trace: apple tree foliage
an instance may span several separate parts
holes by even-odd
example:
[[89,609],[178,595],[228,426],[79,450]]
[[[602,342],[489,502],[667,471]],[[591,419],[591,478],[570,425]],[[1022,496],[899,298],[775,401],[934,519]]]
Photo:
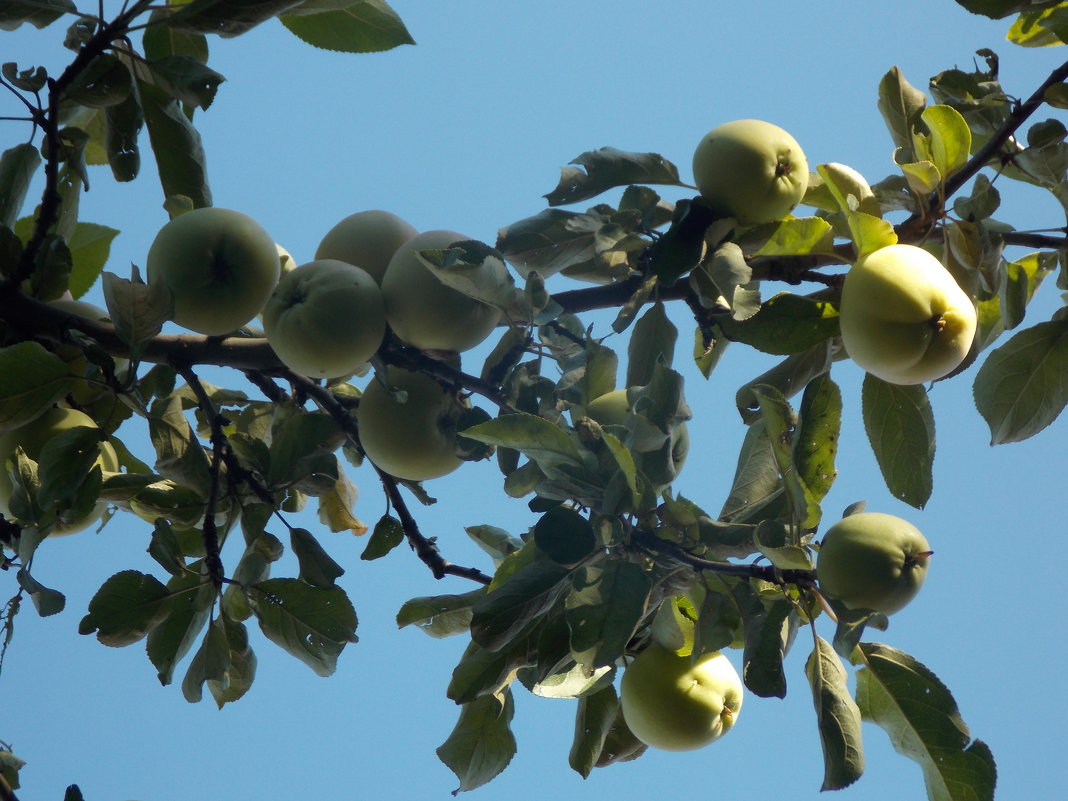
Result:
[[[756,697],[784,696],[783,656],[809,626],[813,648],[805,667],[825,758],[824,789],[847,787],[864,771],[860,720],[875,721],[922,770],[930,799],[990,799],[995,787],[995,762],[985,743],[971,736],[948,689],[916,658],[864,636],[887,625],[885,616],[851,611],[819,594],[812,569],[824,498],[833,482],[842,400],[831,374],[841,354],[836,310],[843,266],[891,242],[924,243],[936,250],[979,309],[974,396],[996,444],[1040,433],[1068,403],[1068,314],[1020,328],[1027,304],[1045,281],[1068,290],[1067,229],[1026,233],[999,219],[996,178],[1024,182],[1068,211],[1068,145],[1064,123],[1042,115],[1068,106],[1068,62],[1022,99],[998,81],[998,55],[984,49],[975,70],[947,69],[920,91],[895,67],[878,85],[878,105],[896,149],[889,174],[862,203],[854,172],[819,164],[796,216],[747,229],[714,217],[697,197],[669,205],[653,186],[686,187],[675,165],[658,155],[605,148],[581,154],[565,167],[545,209],[500,229],[497,242],[421,254],[440,280],[503,310],[505,321],[484,364],[476,368],[387,339],[373,363],[424,371],[474,402],[457,445],[465,460],[496,459],[507,496],[530,499],[531,529],[513,534],[475,521],[465,531],[489,554],[488,568],[457,566],[421,531],[409,501],[433,502],[421,486],[378,472],[390,511],[368,530],[354,514],[346,466],[363,461],[357,431],[360,391],[348,381],[316,382],[286,370],[256,329],[218,338],[161,333],[171,301],[160,287],[104,270],[115,228],[78,218],[88,165],[108,165],[116,181],[133,181],[151,161],[169,209],[213,203],[196,118],[209,111],[223,77],[208,66],[209,41],[226,40],[276,15],[289,31],[312,45],[356,53],[386,50],[413,40],[385,0],[135,0],[110,21],[76,8],[73,0],[0,1],[0,28],[62,24],[73,58],[59,75],[33,65],[4,63],[0,83],[23,104],[32,132],[0,157],[0,433],[17,428],[60,400],[90,413],[120,456],[122,471],[101,473],[96,439],[71,436],[33,461],[20,452],[5,464],[14,484],[13,521],[0,521],[4,565],[13,592],[2,613],[6,650],[25,599],[43,616],[62,610],[65,596],[34,577],[35,550],[51,526],[105,499],[110,514],[138,515],[159,571],[119,570],[98,589],[78,629],[112,647],[142,642],[162,684],[178,681],[187,701],[237,702],[255,680],[257,640],[250,627],[325,677],[357,635],[357,613],[336,580],[343,572],[312,531],[289,524],[287,515],[315,502],[323,530],[367,533],[367,561],[406,543],[435,576],[470,579],[469,591],[413,598],[397,611],[397,624],[470,640],[447,688],[460,719],[437,753],[468,791],[493,779],[512,759],[513,692],[578,699],[570,767],[582,775],[644,751],[620,717],[615,674],[651,636],[691,638],[694,653],[741,647],[745,686]],[[736,390],[737,410],[747,430],[727,498],[689,499],[672,492],[671,432],[691,416],[676,360],[692,361],[707,378],[730,342],[782,357],[777,365]],[[890,493],[918,509],[930,498],[935,429],[925,386],[895,386],[867,376],[862,397],[866,431]],[[1068,42],[1068,2],[959,1],[968,11],[1007,21],[1009,41],[1028,48]],[[76,318],[42,302],[69,292],[76,298],[100,285],[114,325]],[[620,387],[631,389],[628,424],[600,426],[580,412],[588,401]],[[59,346],[78,348],[101,391],[79,401]],[[616,309],[612,333],[631,332],[625,353],[616,353],[582,319],[592,309]],[[501,257],[514,269],[514,284],[480,287],[470,267]],[[18,787],[19,758],[0,752],[0,797]],[[696,324],[683,338],[664,310],[667,303],[686,303]],[[210,386],[197,373],[202,364],[231,369],[233,387]],[[142,463],[121,440],[147,431],[155,460]],[[272,567],[288,547],[296,557],[298,575],[276,575]],[[575,288],[549,294],[544,280],[558,273],[575,280]],[[43,174],[44,193],[32,205],[29,186]],[[594,200],[613,188],[622,192],[615,205]],[[848,665],[856,668],[856,696],[847,691]],[[1006,247],[1031,251],[1009,261]]]

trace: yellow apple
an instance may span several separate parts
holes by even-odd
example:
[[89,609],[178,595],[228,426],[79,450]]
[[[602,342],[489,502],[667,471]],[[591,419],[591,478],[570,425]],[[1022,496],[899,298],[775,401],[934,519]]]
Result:
[[347,216],[330,229],[321,241],[315,254],[315,259],[336,259],[363,268],[380,284],[392,257],[400,247],[417,235],[417,229],[394,213],[381,210],[366,210]]
[[[10,520],[11,513],[9,504],[14,488],[6,463],[15,453],[20,446],[30,460],[39,461],[43,449],[49,440],[67,430],[77,427],[99,428],[94,420],[83,412],[63,407],[53,407],[32,421],[0,437],[0,512]],[[82,530],[98,520],[107,508],[107,502],[99,502],[88,516],[75,520],[57,522],[49,531],[50,536],[71,534]],[[100,444],[100,453],[95,463],[105,472],[117,472],[119,468],[118,457],[112,445],[103,440]]]
[[174,218],[161,228],[149,249],[146,265],[148,282],[159,282],[170,288],[174,298],[173,320],[182,327],[204,335],[222,335],[244,326],[260,312],[279,279],[280,261],[278,246],[264,228],[247,214],[227,209],[208,207],[185,212]]
[[847,272],[842,290],[840,316],[842,342],[850,358],[866,371],[888,382],[903,385],[929,382],[947,375],[960,365],[968,354],[975,334],[977,318],[974,304],[939,260],[920,247],[896,243],[865,255]]
[[457,421],[463,407],[458,399],[432,378],[420,373],[391,367],[387,370],[386,379],[391,387],[408,393],[406,402],[397,401],[376,377],[368,386],[361,397],[357,413],[358,432],[362,448],[372,463],[390,475],[412,481],[421,481],[446,475],[459,467],[462,461],[455,453]]
[[[433,230],[422,233],[405,243],[393,256],[382,280],[382,287],[388,323],[397,336],[408,344],[420,349],[461,352],[476,346],[488,337],[500,320],[501,312],[496,308],[464,294],[440,281],[415,255],[418,250],[446,249],[455,243],[471,239],[453,231]],[[507,273],[498,275],[488,272],[487,280],[507,280]]]
[[385,331],[385,316],[381,290],[372,277],[362,269],[340,260],[320,259],[303,265],[284,274],[264,307],[263,320],[267,339],[277,356],[291,369],[300,374],[315,378],[334,378],[350,374],[366,363],[381,345]]
[[847,516],[829,528],[823,537],[817,559],[817,577],[820,589],[827,596],[842,601],[847,607],[869,609],[889,615],[899,611],[915,597],[925,580],[932,551],[924,535],[908,521],[890,514],[871,512],[862,512]]
[[709,131],[699,142],[693,155],[693,171],[696,185],[702,196],[717,214],[735,218],[741,225],[754,225],[784,219],[804,197],[809,177],[807,160],[798,142],[781,127],[761,120],[743,119],[725,123]]
[[734,726],[743,701],[743,684],[732,663],[720,651],[704,654],[695,660],[689,655],[683,656],[654,643],[641,652],[624,670],[620,688],[620,700],[623,717],[633,734],[647,745],[664,750],[681,751],[697,749],[715,741]]

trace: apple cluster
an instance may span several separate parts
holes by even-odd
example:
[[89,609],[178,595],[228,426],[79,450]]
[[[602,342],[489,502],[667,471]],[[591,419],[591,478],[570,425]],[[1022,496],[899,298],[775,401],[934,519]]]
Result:
[[[975,305],[940,261],[924,248],[906,244],[892,244],[861,255],[845,276],[841,299],[841,331],[844,350],[857,365],[878,378],[897,385],[921,384],[946,377],[964,363],[971,349],[977,326]],[[753,226],[782,220],[802,201],[819,204],[821,195],[830,195],[826,185],[811,184],[806,156],[793,136],[779,126],[761,120],[741,119],[716,126],[699,141],[693,156],[693,174],[702,198],[718,217],[731,218],[740,226]],[[820,165],[845,194],[856,198],[855,212],[878,215],[878,204],[870,187],[860,174],[842,164]],[[838,208],[833,197],[827,197],[830,207]]]
[[[268,342],[280,360],[294,372],[316,379],[338,379],[360,371],[381,347],[388,327],[402,342],[425,351],[459,353],[481,344],[499,323],[501,310],[448,286],[432,272],[418,255],[420,251],[445,249],[470,238],[450,230],[420,231],[391,211],[364,210],[345,217],[324,235],[311,262],[298,266],[258,223],[240,212],[217,208],[201,208],[178,215],[159,231],[148,253],[148,279],[168,286],[174,299],[172,319],[184,328],[209,336],[230,333],[260,315]],[[432,378],[392,368],[368,385],[357,417],[362,446],[374,465],[399,478],[418,481],[440,476],[457,468],[462,461],[455,454],[456,421],[463,408],[460,401]],[[485,279],[492,285],[511,281],[502,262],[487,259]]]

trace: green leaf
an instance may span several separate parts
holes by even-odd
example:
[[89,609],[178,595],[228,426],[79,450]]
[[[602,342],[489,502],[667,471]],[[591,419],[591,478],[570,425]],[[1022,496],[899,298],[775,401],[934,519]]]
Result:
[[907,654],[878,643],[861,643],[853,659],[863,667],[857,674],[857,702],[864,719],[876,723],[887,732],[896,751],[918,763],[922,767],[929,801],[993,801],[996,781],[996,767],[988,746],[980,740],[973,739],[950,692],[930,670]]
[[230,655],[226,635],[220,624],[222,619],[213,621],[207,630],[201,645],[191,661],[182,683],[183,696],[189,703],[198,703],[202,698],[203,684],[207,681],[221,681],[230,667]]
[[820,512],[819,504],[799,474],[793,462],[796,415],[783,395],[775,387],[757,386],[752,389],[760,405],[760,410],[775,459],[791,509],[791,518],[803,528],[812,528],[818,523]]
[[144,112],[138,93],[132,93],[121,102],[103,109],[104,119],[104,148],[107,162],[116,181],[127,182],[134,180],[140,172],[140,151],[138,139],[145,122]]
[[913,146],[912,133],[914,124],[926,102],[926,97],[922,92],[911,85],[904,77],[899,68],[895,66],[881,79],[879,86],[878,108],[886,124],[895,145],[903,151],[904,158],[898,158],[899,163],[903,161],[912,161]]
[[32,421],[70,391],[72,378],[65,362],[36,341],[25,341],[0,349],[0,435]]
[[296,5],[300,0],[194,0],[178,7],[167,19],[165,23],[176,30],[216,34],[225,38],[241,35],[261,23]]
[[804,484],[817,502],[822,501],[829,491],[837,474],[835,462],[840,436],[842,409],[841,392],[827,372],[815,378],[806,386],[799,411],[798,427],[794,438],[793,461]]
[[781,500],[783,486],[780,480],[778,464],[764,420],[759,418],[747,428],[739,454],[732,487],[720,513],[720,519],[727,521],[743,522],[757,516],[762,509]]
[[318,13],[307,13],[310,6],[319,4],[303,3],[291,12],[278,17],[284,26],[302,40],[313,46],[334,51],[354,53],[382,52],[406,44],[416,44],[398,14],[383,0],[348,0],[348,2],[328,3],[332,7]]
[[0,226],[12,228],[17,220],[32,179],[41,161],[39,150],[31,144],[24,143],[5,150],[0,158]]
[[171,577],[166,587],[172,598],[168,616],[148,633],[146,645],[148,657],[156,669],[160,683],[165,686],[171,683],[175,667],[185,656],[208,620],[215,593],[204,575],[198,570],[191,570]]
[[360,559],[369,561],[383,557],[404,541],[404,533],[401,521],[387,514],[382,516],[376,524]]
[[832,252],[833,242],[833,234],[831,224],[821,217],[807,217],[803,218],[793,218],[781,221],[772,234],[753,255],[757,257],[791,255],[801,255],[817,252]]
[[486,695],[463,705],[456,725],[446,741],[435,750],[439,759],[454,772],[461,783],[453,794],[474,789],[487,783],[503,771],[516,753],[516,740],[509,727],[514,713],[514,703],[509,689],[505,689],[498,694]]
[[335,586],[337,578],[343,575],[345,571],[336,561],[332,559],[319,542],[306,528],[291,528],[290,533],[291,548],[298,561],[299,567],[299,579],[313,586],[327,589]]
[[458,595],[444,595],[413,598],[403,604],[396,617],[398,629],[412,624],[432,637],[441,638],[469,631],[472,614],[472,607],[487,593],[481,588]]
[[657,300],[636,322],[628,346],[628,364],[626,378],[626,386],[644,386],[651,380],[654,367],[658,362],[666,366],[671,366],[678,333],[677,329],[667,316],[665,304]]
[[760,697],[786,697],[787,685],[782,662],[789,643],[789,619],[792,608],[790,602],[783,600],[773,601],[766,605],[748,582],[736,585],[734,593],[742,612],[744,630],[743,669],[743,679],[746,687]]
[[607,147],[583,153],[570,162],[579,167],[566,167],[561,169],[561,177],[557,187],[545,196],[551,206],[565,205],[594,197],[611,188],[633,184],[658,184],[678,186],[687,186],[679,180],[678,168],[659,154],[626,152]]
[[[326,469],[329,459],[336,463],[333,453],[344,441],[344,437],[336,421],[326,413],[301,411],[286,418],[275,428],[270,445],[270,471],[266,481],[271,488],[282,488],[301,483],[321,469]],[[331,484],[336,479],[336,475],[331,478]],[[338,472],[335,465],[333,472]]]
[[68,245],[72,259],[72,268],[69,280],[69,290],[75,298],[81,297],[94,285],[109,257],[111,242],[120,232],[116,229],[93,223],[78,221],[73,234],[68,240]]
[[864,758],[861,734],[861,712],[848,690],[848,675],[832,646],[820,637],[816,637],[816,646],[807,660],[805,671],[811,687],[824,758],[825,773],[821,791],[836,790],[849,786],[860,777],[864,769]]
[[490,445],[512,448],[521,452],[534,461],[548,474],[557,465],[583,466],[583,460],[574,441],[565,431],[555,424],[536,415],[524,413],[516,413],[502,416],[464,430],[462,435]]
[[347,644],[356,642],[357,615],[347,595],[340,587],[320,588],[311,586],[297,579],[275,578],[260,582],[248,588],[253,611],[265,636],[277,645],[309,666],[320,676],[329,676],[335,671],[337,659]]
[[974,393],[977,408],[990,428],[992,444],[1021,441],[1039,432],[1055,420],[1068,402],[1068,319],[1059,319],[1041,323],[1017,333],[1002,345],[991,352],[976,375]]
[[564,565],[572,565],[581,561],[593,552],[597,544],[593,529],[588,519],[576,510],[565,506],[557,506],[545,512],[533,527],[533,538],[539,550],[555,562]]
[[838,313],[832,304],[787,292],[782,292],[763,303],[756,314],[741,322],[725,317],[718,324],[729,339],[753,346],[765,353],[788,355],[802,352],[831,337],[837,335],[839,330]]
[[164,197],[182,195],[190,198],[195,209],[212,205],[211,191],[208,185],[206,159],[200,136],[182,109],[180,102],[160,88],[141,82],[139,88],[144,116],[157,166]]
[[[892,244],[896,244],[898,240],[892,224],[888,221],[860,211],[851,211],[846,214],[846,218],[858,259],[869,253]],[[904,171],[908,165],[904,165],[900,168]]]
[[569,766],[584,778],[588,778],[601,756],[609,733],[619,710],[619,702],[614,687],[608,686],[600,691],[579,697],[576,712],[574,737],[569,754]]
[[459,704],[465,704],[485,695],[491,695],[499,692],[514,680],[517,669],[531,664],[532,660],[525,654],[529,643],[525,640],[520,640],[516,650],[493,651],[483,648],[474,642],[469,642],[460,660],[455,667],[446,691],[447,697]]
[[203,64],[201,60],[192,55],[180,54],[170,54],[145,62],[154,82],[163,90],[192,110],[196,108],[206,109],[210,107],[216,95],[218,87],[225,79],[221,74]]
[[60,592],[45,586],[32,577],[25,568],[20,568],[16,573],[16,578],[19,586],[29,594],[39,616],[44,617],[50,616],[63,611],[65,604],[65,596]]
[[927,106],[920,115],[929,132],[931,156],[943,182],[967,163],[971,152],[971,131],[965,119],[956,109],[948,105]]
[[502,650],[525,630],[528,624],[550,609],[568,588],[566,580],[570,569],[542,557],[525,564],[476,603],[472,611],[471,634],[473,642],[492,651]]
[[935,452],[935,427],[933,414],[926,390],[922,385],[894,385],[866,373],[862,388],[862,412],[867,435],[887,487],[896,498],[920,510],[929,500],[933,487],[933,463]]
[[166,618],[171,609],[171,597],[166,587],[152,576],[133,570],[125,570],[114,575],[105,581],[89,603],[88,614],[84,616],[79,625],[79,634],[90,634],[96,632],[97,639],[105,645],[116,647],[129,645],[142,639],[153,628]]
[[565,599],[565,615],[570,631],[572,652],[576,661],[591,670],[613,664],[624,652],[646,609],[647,601],[653,582],[642,566],[629,561],[611,560],[599,565],[588,566],[577,572],[573,580],[573,588]]
[[156,470],[160,475],[195,491],[202,497],[207,498],[211,490],[212,480],[208,457],[183,412],[181,399],[174,395],[154,401],[148,421],[151,441],[156,454]]
[[1060,45],[1068,43],[1068,7],[1062,2],[1043,9],[1024,9],[1011,26],[1006,38],[1013,43],[1026,47],[1043,47]]
[[119,337],[130,346],[135,357],[142,345],[160,332],[164,323],[170,318],[173,310],[173,300],[169,290],[162,282],[144,283],[135,273],[136,280],[125,279],[109,272],[102,272],[102,286],[109,316]]
[[37,28],[42,29],[66,13],[76,13],[77,9],[72,0],[9,0],[0,5],[0,29],[7,30],[13,30],[19,27],[23,22],[27,22]]

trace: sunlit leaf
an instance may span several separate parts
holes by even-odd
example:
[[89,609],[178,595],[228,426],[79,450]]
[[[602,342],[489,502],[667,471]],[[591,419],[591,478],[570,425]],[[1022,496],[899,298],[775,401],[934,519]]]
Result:
[[1046,427],[1056,419],[1068,402],[1068,319],[1059,319],[1037,324],[1019,332],[989,354],[976,376],[974,390],[976,406],[990,428],[992,445],[1027,439]]

